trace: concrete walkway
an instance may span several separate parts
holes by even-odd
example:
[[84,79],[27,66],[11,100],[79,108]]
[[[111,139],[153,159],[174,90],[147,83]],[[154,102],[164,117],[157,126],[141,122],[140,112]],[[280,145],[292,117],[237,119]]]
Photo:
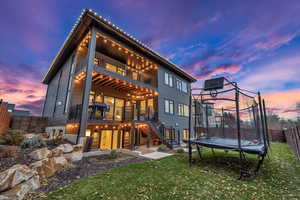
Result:
[[158,151],[150,153],[147,154],[143,154],[139,156],[145,157],[151,159],[158,159],[173,155],[174,154],[165,153],[161,152],[157,152]]

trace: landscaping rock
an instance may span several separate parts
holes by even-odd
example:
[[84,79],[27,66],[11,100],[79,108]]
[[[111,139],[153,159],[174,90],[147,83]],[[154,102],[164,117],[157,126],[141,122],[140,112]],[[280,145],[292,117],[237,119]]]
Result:
[[24,181],[25,181],[36,175],[36,172],[30,169],[28,166],[24,165],[17,164],[5,171],[0,173],[0,192],[10,189]]
[[76,144],[78,145],[73,145],[74,151],[83,151],[83,146],[84,148],[83,144]]
[[60,149],[65,153],[69,153],[73,151],[74,149],[72,145],[67,143],[66,144],[62,144],[57,147],[59,149]]
[[64,154],[64,156],[69,162],[73,162],[82,160],[83,154],[82,152],[78,151],[77,152],[67,153],[69,154]]
[[45,147],[46,148],[42,148],[34,151],[29,154],[32,159],[37,160],[42,160],[46,158],[51,157],[51,153],[53,153]]
[[37,189],[41,186],[40,184],[39,177],[37,174],[30,179],[18,185],[11,189],[0,194],[0,200],[22,200],[27,193],[31,190],[33,190]]
[[34,170],[36,170],[40,177],[45,178],[51,177],[56,172],[56,168],[55,163],[53,158],[47,158],[33,163],[29,166]]
[[56,148],[52,150],[52,156],[55,157],[59,157],[63,155],[64,153],[62,149],[60,148]]
[[55,167],[56,169],[70,167],[71,165],[65,157],[61,156],[62,157],[54,157],[53,160],[54,158]]

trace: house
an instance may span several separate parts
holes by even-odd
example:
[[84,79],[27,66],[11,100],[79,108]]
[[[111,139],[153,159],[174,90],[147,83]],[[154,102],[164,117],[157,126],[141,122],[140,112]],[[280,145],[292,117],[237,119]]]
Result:
[[10,122],[11,118],[10,113],[8,111],[7,104],[5,104],[2,100],[1,98],[0,100],[0,134],[3,134],[9,127]]
[[89,143],[90,150],[124,148],[133,149],[137,146],[164,143],[171,147],[181,141],[182,137],[187,137],[189,125],[189,107],[191,83],[196,81],[195,78],[177,66],[156,53],[148,47],[113,24],[89,10],[84,10],[80,17],[56,56],[42,82],[48,86],[42,115],[50,119],[46,131],[63,133],[67,139],[76,143]]
[[31,115],[30,111],[26,110],[15,109],[15,106],[17,105],[6,102],[3,102],[3,104],[5,104],[9,113],[13,116],[29,116]]

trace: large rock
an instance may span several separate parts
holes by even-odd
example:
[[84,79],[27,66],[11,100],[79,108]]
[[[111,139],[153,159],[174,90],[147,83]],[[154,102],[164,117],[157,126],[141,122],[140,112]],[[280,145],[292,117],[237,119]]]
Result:
[[37,160],[42,160],[46,158],[51,157],[52,152],[45,147],[45,148],[38,149],[30,153],[29,155],[32,159]]
[[55,165],[56,169],[65,168],[70,167],[71,165],[65,157],[61,156],[62,157],[55,157],[53,158]]
[[77,152],[67,153],[69,154],[64,154],[64,157],[70,162],[74,162],[82,160],[83,154],[82,152],[78,151]]
[[40,177],[45,178],[47,178],[53,176],[58,170],[62,168],[66,168],[71,167],[71,163],[69,163],[67,159],[63,156],[59,156],[61,157],[56,157],[48,158],[35,162],[30,165],[33,170],[36,170]]
[[56,148],[52,150],[52,156],[55,157],[59,157],[63,155],[64,153],[62,149],[60,148]]
[[83,144],[76,144],[78,145],[73,145],[74,151],[83,151],[83,146],[84,148]]
[[29,179],[35,175],[36,175],[36,172],[30,169],[28,166],[24,165],[17,164],[3,172],[0,173],[0,192],[7,190]]
[[62,144],[57,147],[57,149],[61,149],[64,153],[68,153],[72,152],[74,148],[73,147],[71,144],[65,143],[67,144]]
[[34,190],[39,188],[40,186],[39,176],[37,174],[30,179],[18,185],[11,189],[0,194],[0,200],[22,200],[27,193],[31,190]]
[[47,158],[33,163],[29,166],[38,173],[40,177],[45,178],[47,178],[53,176],[56,171],[56,168],[55,163],[53,158]]

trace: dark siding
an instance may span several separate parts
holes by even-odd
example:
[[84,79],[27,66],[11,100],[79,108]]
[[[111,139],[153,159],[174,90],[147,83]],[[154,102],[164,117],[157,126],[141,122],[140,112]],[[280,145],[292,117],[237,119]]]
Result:
[[[183,93],[185,92],[179,91],[176,87],[176,78],[178,78],[182,80],[184,80],[174,73],[165,68],[161,66],[159,66],[158,71],[158,89],[159,93],[158,100],[158,104],[159,118],[160,122],[164,122],[166,126],[172,126],[181,132],[184,129],[188,129],[188,117],[179,116],[178,113],[178,104],[184,104],[188,105],[189,103],[189,97],[188,93]],[[173,115],[167,114],[164,112],[164,101],[165,99],[169,99],[174,101],[174,113]],[[173,75],[173,87],[170,87],[164,83],[164,76],[165,72],[167,72]],[[190,90],[190,83],[186,81],[188,85],[188,90]],[[178,126],[175,126],[177,122]]]

